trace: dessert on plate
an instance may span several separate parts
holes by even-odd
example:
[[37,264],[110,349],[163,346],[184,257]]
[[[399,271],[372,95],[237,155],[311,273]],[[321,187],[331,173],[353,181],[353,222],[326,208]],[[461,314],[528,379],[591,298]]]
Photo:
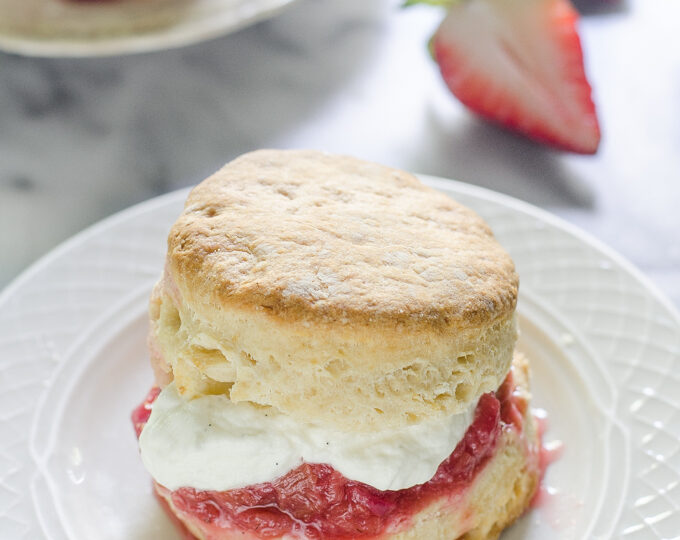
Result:
[[156,493],[188,531],[199,539],[492,539],[526,510],[539,482],[539,437],[529,409],[528,360],[515,352],[518,278],[513,263],[480,216],[407,173],[357,159],[309,151],[263,150],[240,156],[191,191],[182,214],[170,230],[165,270],[150,299],[150,350],[157,385],[133,414],[143,462],[152,476]]

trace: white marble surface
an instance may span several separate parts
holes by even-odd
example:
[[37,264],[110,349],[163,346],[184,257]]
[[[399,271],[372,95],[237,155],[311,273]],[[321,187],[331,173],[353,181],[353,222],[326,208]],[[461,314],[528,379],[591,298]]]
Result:
[[680,2],[664,0],[583,0],[582,37],[603,131],[603,143],[596,157],[567,155],[535,145],[480,122],[468,114],[448,93],[426,51],[426,42],[443,14],[435,8],[419,7],[403,10],[392,0],[301,0],[275,18],[219,39],[182,49],[134,56],[99,59],[33,59],[0,54],[0,288],[52,247],[88,225],[136,202],[199,181],[238,153],[261,147],[308,147],[351,154],[414,171],[454,178],[506,193],[542,207],[583,228],[630,259],[680,307],[680,105]]

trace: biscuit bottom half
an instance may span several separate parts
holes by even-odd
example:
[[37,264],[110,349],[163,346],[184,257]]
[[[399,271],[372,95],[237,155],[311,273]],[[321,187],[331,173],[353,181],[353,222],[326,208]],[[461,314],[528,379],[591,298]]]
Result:
[[[396,491],[382,491],[363,483],[350,480],[328,465],[304,463],[276,480],[229,491],[198,491],[189,487],[171,491],[154,482],[157,495],[186,537],[204,540],[319,539],[390,539],[475,540],[494,539],[528,508],[540,480],[540,436],[529,408],[528,363],[522,356],[516,355],[510,372],[498,391],[481,395],[473,420],[464,437],[427,483]],[[158,393],[152,390],[145,402],[133,414],[133,421],[138,434],[148,418],[151,403]]]

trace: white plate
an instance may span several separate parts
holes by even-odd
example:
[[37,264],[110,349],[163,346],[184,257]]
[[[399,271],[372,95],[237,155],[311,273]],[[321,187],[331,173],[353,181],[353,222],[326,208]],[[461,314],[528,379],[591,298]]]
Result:
[[[0,539],[115,539],[174,538],[175,533],[151,495],[150,482],[139,461],[129,413],[143,397],[152,380],[145,350],[145,310],[149,290],[162,268],[167,230],[181,209],[186,192],[182,190],[131,208],[81,233],[37,263],[0,295]],[[426,178],[427,182],[477,210],[492,226],[498,238],[514,257],[522,280],[519,309],[522,332],[520,346],[531,356],[534,374],[534,405],[548,410],[550,425],[547,438],[565,441],[564,456],[550,467],[545,483],[556,492],[545,506],[532,510],[504,535],[503,539],[680,539],[680,317],[627,262],[568,225],[527,204],[479,188],[447,180]]]
[[101,56],[145,52],[182,46],[223,35],[272,15],[295,0],[90,0],[89,3],[76,0],[0,0],[0,50],[32,56]]

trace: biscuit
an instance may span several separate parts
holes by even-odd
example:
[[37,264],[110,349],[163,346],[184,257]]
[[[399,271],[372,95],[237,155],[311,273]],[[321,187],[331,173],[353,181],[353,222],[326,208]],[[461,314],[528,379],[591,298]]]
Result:
[[450,415],[464,410],[483,393],[497,389],[510,368],[516,335],[515,308],[519,281],[512,262],[481,217],[405,172],[352,158],[311,151],[262,150],[239,157],[193,189],[169,235],[166,268],[150,305],[152,354],[162,383],[173,377],[179,390],[188,398],[208,393],[227,393],[232,401],[247,401],[272,406],[302,422],[322,422],[340,429],[361,430],[404,425],[437,415]]

